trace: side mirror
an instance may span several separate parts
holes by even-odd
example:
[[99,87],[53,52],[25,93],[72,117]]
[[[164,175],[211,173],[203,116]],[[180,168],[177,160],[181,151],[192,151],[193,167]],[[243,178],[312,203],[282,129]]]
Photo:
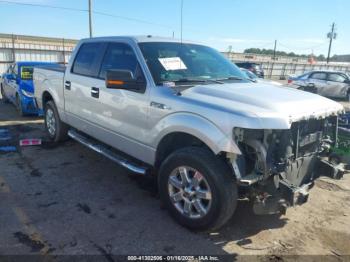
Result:
[[141,78],[137,79],[134,77],[133,73],[129,70],[108,70],[106,73],[106,86],[107,88],[116,89],[121,89],[139,91],[143,91],[146,86],[146,84],[145,80]]

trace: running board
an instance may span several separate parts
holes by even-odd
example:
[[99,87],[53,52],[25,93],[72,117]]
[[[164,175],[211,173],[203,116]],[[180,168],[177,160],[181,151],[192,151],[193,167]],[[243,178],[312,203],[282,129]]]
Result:
[[107,147],[93,139],[89,138],[74,130],[69,130],[68,132],[68,136],[80,143],[100,154],[115,162],[120,165],[133,172],[142,175],[146,175],[147,169],[146,167],[139,166],[132,163],[108,149]]

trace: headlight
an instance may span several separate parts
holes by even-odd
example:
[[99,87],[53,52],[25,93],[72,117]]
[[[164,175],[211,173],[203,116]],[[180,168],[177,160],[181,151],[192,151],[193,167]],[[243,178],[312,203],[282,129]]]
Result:
[[23,90],[21,90],[23,95],[27,97],[33,98],[34,97],[34,93],[29,92],[22,89]]

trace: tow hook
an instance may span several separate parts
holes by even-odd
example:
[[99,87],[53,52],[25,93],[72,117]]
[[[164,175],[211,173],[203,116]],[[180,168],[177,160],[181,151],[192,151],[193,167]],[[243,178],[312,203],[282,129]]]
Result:
[[307,202],[309,195],[309,190],[314,186],[313,182],[304,185],[300,187],[295,187],[291,186],[287,183],[281,179],[279,186],[278,192],[273,196],[266,192],[261,193],[257,195],[254,201],[253,208],[254,213],[258,215],[285,214],[288,207],[290,206],[301,205]]
[[265,215],[280,214],[285,215],[288,207],[288,203],[283,199],[277,196],[272,196],[265,192],[257,195],[253,204],[253,212],[257,215]]

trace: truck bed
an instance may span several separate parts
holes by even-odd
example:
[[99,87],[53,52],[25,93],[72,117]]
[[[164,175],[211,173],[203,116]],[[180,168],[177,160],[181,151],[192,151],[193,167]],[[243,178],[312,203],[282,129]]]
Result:
[[35,97],[39,108],[43,110],[42,99],[44,91],[49,91],[52,96],[55,97],[57,104],[58,109],[61,110],[63,109],[63,97],[64,95],[63,84],[65,72],[65,66],[60,65],[56,66],[45,66],[35,67],[33,75],[34,89]]
[[35,68],[38,68],[48,70],[60,72],[64,73],[66,68],[66,66],[64,65],[58,64],[54,66],[35,66]]

